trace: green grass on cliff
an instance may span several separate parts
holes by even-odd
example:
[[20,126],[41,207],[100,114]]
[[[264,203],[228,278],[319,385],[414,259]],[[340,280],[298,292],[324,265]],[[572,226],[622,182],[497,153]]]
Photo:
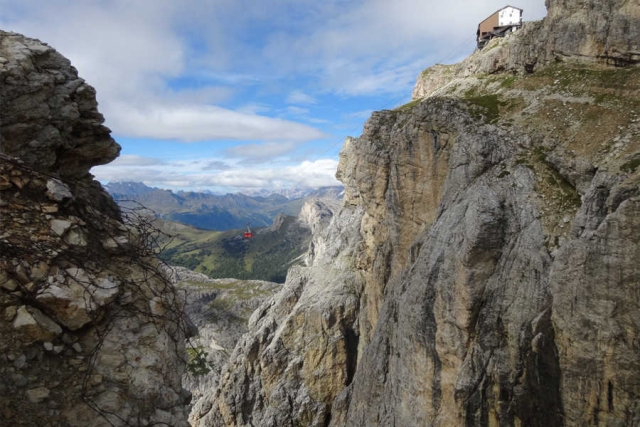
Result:
[[637,74],[637,70],[630,68],[599,68],[584,66],[559,64],[546,67],[536,74],[540,77],[548,77],[554,80],[552,84],[562,89],[570,89],[574,91],[581,88],[596,87],[603,89],[626,89],[628,85]]
[[412,109],[419,104],[422,100],[423,99],[415,99],[417,100],[413,100],[401,106],[393,110],[395,111],[407,111]]
[[637,170],[640,165],[640,157],[633,159],[625,163],[620,166],[620,170],[626,173],[633,173]]
[[499,95],[489,94],[488,95],[466,96],[465,100],[469,103],[477,107],[472,112],[473,117],[477,119],[483,119],[487,123],[496,123],[500,116],[500,107],[506,104],[500,101]]

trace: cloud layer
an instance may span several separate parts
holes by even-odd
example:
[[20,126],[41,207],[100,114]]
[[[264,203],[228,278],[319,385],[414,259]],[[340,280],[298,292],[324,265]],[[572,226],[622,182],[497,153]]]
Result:
[[206,189],[213,188],[225,192],[262,189],[305,188],[340,185],[335,176],[338,161],[330,159],[324,159],[313,161],[304,161],[296,165],[285,165],[233,166],[215,159],[204,159],[188,161],[177,161],[161,162],[156,159],[145,158],[136,156],[122,156],[107,166],[99,166],[92,169],[92,173],[101,181],[139,181],[151,186],[179,189]]

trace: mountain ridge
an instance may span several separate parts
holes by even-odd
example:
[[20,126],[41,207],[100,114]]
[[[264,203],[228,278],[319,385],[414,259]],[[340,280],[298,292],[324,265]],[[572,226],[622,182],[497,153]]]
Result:
[[287,190],[292,198],[288,198],[278,192],[262,195],[251,196],[240,193],[220,195],[195,192],[174,192],[170,190],[148,187],[142,183],[134,182],[108,183],[104,187],[124,209],[138,209],[145,208],[163,219],[180,222],[204,229],[223,231],[242,228],[248,223],[255,227],[269,226],[278,214],[282,213],[296,217],[307,200],[314,198],[336,199],[342,197],[343,191],[342,187],[325,187],[314,189],[294,191]]

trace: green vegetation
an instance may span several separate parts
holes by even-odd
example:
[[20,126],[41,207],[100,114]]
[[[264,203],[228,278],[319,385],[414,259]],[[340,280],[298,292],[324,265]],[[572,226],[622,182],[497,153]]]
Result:
[[568,88],[578,84],[582,85],[586,82],[590,82],[596,87],[608,89],[624,89],[627,85],[628,81],[638,72],[632,68],[599,68],[575,65],[560,64],[550,66],[540,70],[539,75],[554,78],[554,84],[562,88]]
[[575,187],[563,176],[559,172],[554,165],[547,160],[547,155],[542,149],[538,148],[535,151],[536,157],[539,163],[545,166],[548,174],[547,179],[548,183],[553,187],[559,189],[565,202],[567,202],[568,206],[576,208],[581,205],[581,198],[579,193]]
[[[271,294],[270,290],[266,290],[260,285],[255,283],[232,279],[228,281],[221,281],[214,283],[209,283],[205,284],[196,282],[187,282],[188,285],[204,287],[217,290],[222,291],[228,296],[235,300],[247,300],[256,296],[266,296]],[[221,306],[215,306],[218,308],[224,308]],[[219,305],[223,303],[215,303]]]
[[210,320],[214,322],[224,319],[231,323],[235,322],[245,324],[253,312],[252,306],[243,306],[242,302],[258,297],[262,299],[272,295],[276,289],[280,289],[280,285],[271,285],[259,282],[230,279],[231,280],[220,280],[210,283],[186,281],[185,286],[204,288],[216,290],[216,296],[214,300],[209,303],[207,312]]
[[210,372],[211,370],[206,360],[208,353],[204,351],[204,347],[192,347],[187,349],[187,368],[188,372],[195,376],[201,376],[206,374]]
[[[252,310],[248,308],[245,312],[237,313],[234,310],[236,301],[237,302],[250,299],[246,294],[244,298],[241,298],[236,295],[224,295],[217,298],[209,304],[208,316],[208,320],[212,322],[217,322],[222,319],[226,319],[227,322],[243,325],[248,321],[248,318],[251,314]],[[241,289],[244,284],[243,282],[236,282]]]
[[620,170],[626,173],[634,173],[640,165],[640,157],[631,160],[627,162],[620,166]]
[[404,111],[409,110],[413,108],[417,105],[423,100],[419,99],[415,99],[417,100],[413,100],[401,106],[396,108],[394,111]]
[[524,156],[525,155],[521,155],[515,160],[515,165],[521,165],[535,172],[535,168],[534,167],[529,160],[530,159]]
[[158,221],[159,227],[173,238],[164,242],[164,248],[159,255],[162,260],[172,265],[182,266],[205,274],[212,278],[232,278],[244,280],[263,280],[281,283],[285,281],[287,271],[306,251],[311,238],[309,229],[300,227],[294,217],[285,217],[283,224],[276,232],[266,229],[255,229],[253,239],[244,239],[242,235],[244,230],[233,230],[222,232],[203,230],[164,221]]
[[517,79],[517,75],[510,75],[502,80],[500,84],[500,87],[509,89],[512,88]]
[[[465,99],[470,103],[480,108],[474,110],[472,114],[474,118],[479,119],[484,118],[486,123],[494,123],[498,120],[500,113],[500,106],[504,105],[504,103],[500,101],[498,95],[481,95],[477,96],[469,96]],[[469,94],[472,91],[468,91]]]

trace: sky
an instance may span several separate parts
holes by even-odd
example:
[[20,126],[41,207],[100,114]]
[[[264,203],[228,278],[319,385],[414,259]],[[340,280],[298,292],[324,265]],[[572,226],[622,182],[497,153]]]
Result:
[[[46,42],[71,60],[82,78],[96,88],[99,107],[115,140],[123,147],[119,158],[107,165],[95,167],[90,171],[101,181],[140,181],[150,186],[179,190],[249,193],[260,190],[275,191],[288,188],[313,188],[340,184],[335,178],[339,152],[346,136],[358,136],[371,111],[394,108],[410,101],[411,91],[419,72],[435,63],[457,63],[474,51],[477,23],[507,4],[499,0],[213,0],[0,0],[0,29],[17,32]],[[538,20],[547,15],[543,0],[518,0],[510,5],[524,9],[524,20]]]

